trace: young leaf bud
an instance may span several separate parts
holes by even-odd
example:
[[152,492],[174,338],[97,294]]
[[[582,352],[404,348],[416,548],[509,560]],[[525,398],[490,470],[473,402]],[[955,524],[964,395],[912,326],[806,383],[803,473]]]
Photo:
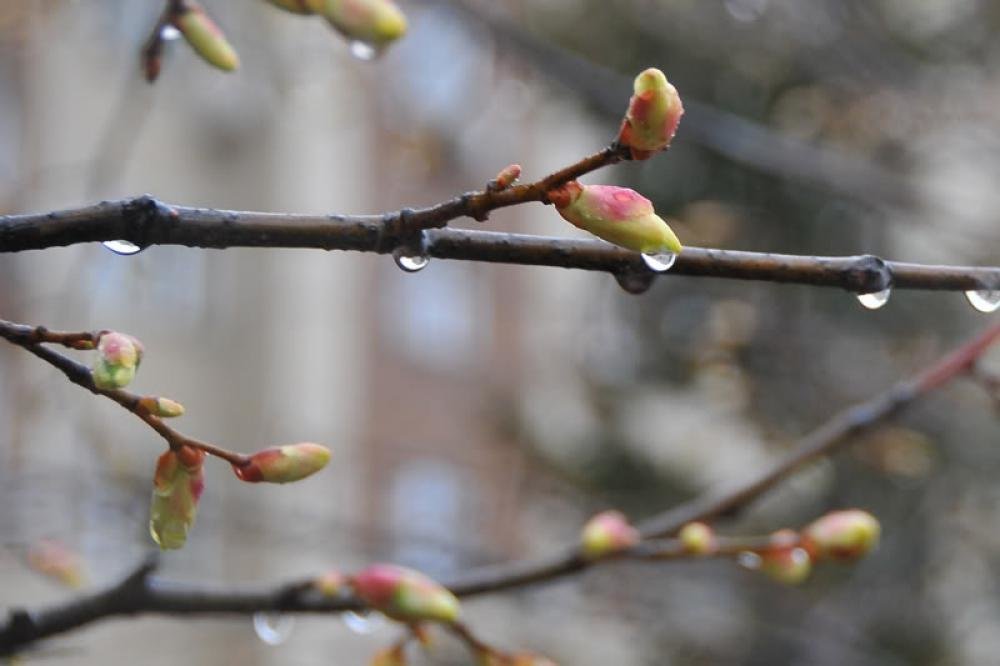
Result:
[[714,532],[711,527],[704,523],[700,522],[694,522],[684,525],[678,533],[678,538],[685,553],[696,555],[705,555],[713,553],[716,547],[716,541]]
[[208,63],[215,67],[225,71],[231,71],[237,69],[239,62],[238,56],[218,26],[201,7],[190,1],[185,4],[184,10],[174,19],[174,26],[181,32],[185,39],[197,54]]
[[145,396],[139,399],[139,405],[153,415],[162,418],[170,418],[182,416],[185,412],[184,406],[178,402],[168,398],[151,396]]
[[329,461],[331,453],[326,447],[313,443],[300,443],[264,449],[250,456],[247,465],[234,465],[233,469],[237,477],[246,482],[290,483],[303,479],[322,469]]
[[82,587],[85,581],[84,569],[79,555],[62,542],[50,539],[42,539],[30,546],[27,555],[28,565],[34,570],[49,577],[70,588],[77,588]]
[[348,39],[362,42],[377,48],[382,48],[404,35],[407,29],[407,21],[405,15],[392,0],[304,0],[305,4],[313,11],[324,16],[333,27]]
[[142,358],[143,348],[140,342],[131,336],[113,331],[105,331],[99,337],[97,346],[98,356],[92,369],[92,379],[98,388],[108,390],[122,388],[128,385],[134,378]]
[[584,558],[588,560],[596,560],[623,551],[637,544],[640,538],[638,531],[632,526],[621,512],[610,510],[594,515],[585,525],[581,533],[581,550]]
[[839,561],[851,561],[861,558],[873,549],[878,543],[881,529],[879,521],[871,514],[862,510],[852,509],[831,512],[821,517],[802,530],[803,546],[809,550],[812,555],[818,559],[826,558]]
[[611,243],[640,253],[653,254],[666,252],[677,254],[682,250],[681,243],[668,225],[656,214],[650,201],[631,189],[613,186],[591,185],[581,185],[576,181],[572,181],[547,193],[547,197],[555,206],[560,215],[570,223]]
[[794,585],[802,582],[811,574],[812,564],[812,559],[808,551],[798,545],[799,539],[798,535],[792,530],[780,530],[771,535],[771,546],[759,553],[761,559],[760,564],[760,570],[767,575],[780,582]]
[[459,602],[453,594],[436,582],[418,571],[390,564],[374,564],[352,577],[349,582],[357,596],[370,607],[397,621],[408,622],[431,621],[447,623],[456,622],[460,612]]
[[176,451],[170,450],[159,457],[154,477],[152,501],[150,515],[150,533],[155,542],[163,549],[178,549],[184,545],[188,532],[195,520],[198,501],[204,486],[202,463],[205,455],[202,451],[185,446]]
[[649,68],[638,75],[634,82],[634,94],[631,98],[627,113],[622,123],[618,139],[619,143],[630,148],[633,159],[643,160],[664,149],[670,144],[684,111],[681,100],[674,86],[668,82],[662,71],[655,68]]
[[510,164],[502,169],[492,181],[488,185],[487,190],[494,192],[501,191],[510,188],[520,177],[523,168],[518,164]]
[[328,597],[337,597],[344,588],[347,581],[346,577],[338,570],[331,570],[312,580],[312,587],[323,596]]

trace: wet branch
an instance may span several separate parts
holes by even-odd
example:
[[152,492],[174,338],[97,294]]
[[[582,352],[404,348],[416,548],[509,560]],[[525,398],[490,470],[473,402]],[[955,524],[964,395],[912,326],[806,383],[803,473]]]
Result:
[[[297,581],[266,589],[215,589],[164,582],[151,575],[153,567],[148,563],[114,587],[41,611],[12,610],[6,622],[0,625],[0,656],[13,653],[34,642],[109,617],[147,613],[179,615],[224,614],[249,614],[265,611],[328,613],[359,609],[359,603],[348,597],[329,598],[319,595],[309,581]],[[799,441],[792,451],[767,472],[731,490],[719,494],[710,493],[650,518],[639,525],[645,539],[671,536],[689,521],[721,519],[741,510],[809,462],[831,454],[848,443],[855,436],[874,427],[907,406],[973,369],[979,356],[1000,339],[1000,322],[912,377],[901,381],[880,395],[841,412]],[[611,560],[585,561],[575,546],[549,558],[483,567],[443,581],[456,595],[467,596],[526,586],[562,577]],[[620,557],[638,559],[670,559],[682,555],[671,541],[645,542]],[[747,546],[736,541],[721,554],[730,554]]]

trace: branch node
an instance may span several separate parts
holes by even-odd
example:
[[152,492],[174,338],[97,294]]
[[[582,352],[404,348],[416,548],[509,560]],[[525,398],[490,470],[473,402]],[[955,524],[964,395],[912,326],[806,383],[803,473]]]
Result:
[[854,258],[843,270],[843,274],[845,282],[845,288],[856,293],[863,294],[879,292],[892,287],[894,281],[892,271],[883,259],[874,255],[862,255]]

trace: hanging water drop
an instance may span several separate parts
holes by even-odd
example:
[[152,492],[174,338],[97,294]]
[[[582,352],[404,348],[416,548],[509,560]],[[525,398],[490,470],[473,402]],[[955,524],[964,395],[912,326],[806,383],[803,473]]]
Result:
[[742,551],[737,556],[737,563],[744,568],[751,570],[755,570],[759,569],[762,563],[762,557],[756,553],[749,551]]
[[110,241],[105,241],[101,243],[105,248],[116,254],[125,256],[134,255],[142,251],[143,248],[127,240],[114,240]]
[[645,293],[652,286],[655,276],[653,273],[634,271],[625,271],[627,272],[616,273],[615,278],[621,288],[630,294],[637,295]]
[[880,308],[888,302],[892,292],[892,287],[887,287],[886,289],[876,292],[856,295],[857,299],[862,306],[870,310],[875,310]]
[[394,261],[400,269],[411,273],[420,271],[429,264],[430,257],[426,254],[414,254],[411,248],[398,248],[393,254]]
[[653,254],[648,254],[644,253],[641,255],[644,262],[649,269],[655,272],[666,272],[673,266],[677,258],[676,253],[666,252],[661,252]]
[[385,617],[380,613],[372,611],[354,612],[356,611],[348,611],[343,614],[343,620],[345,625],[353,632],[359,634],[370,634],[382,627],[385,623]]
[[167,41],[172,41],[177,39],[181,37],[181,32],[175,27],[171,25],[165,25],[160,32],[160,39]]
[[354,58],[364,61],[370,61],[376,58],[380,51],[370,43],[358,40],[350,41],[349,47],[349,51]]
[[277,646],[283,644],[290,636],[294,627],[295,617],[272,612],[260,612],[254,614],[252,619],[254,631],[260,640],[269,646]]
[[965,292],[965,296],[974,309],[983,313],[991,313],[1000,309],[1000,289],[995,290],[971,290]]

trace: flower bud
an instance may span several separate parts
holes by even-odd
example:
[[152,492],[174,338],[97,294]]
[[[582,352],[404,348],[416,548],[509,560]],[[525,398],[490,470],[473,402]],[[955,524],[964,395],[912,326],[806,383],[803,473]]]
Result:
[[581,533],[581,549],[583,557],[588,560],[596,560],[627,549],[638,543],[640,536],[637,530],[630,525],[626,517],[619,511],[609,510],[593,516],[585,525]]
[[450,623],[457,620],[460,610],[459,602],[452,593],[422,573],[411,569],[389,564],[374,564],[352,577],[350,583],[357,596],[370,607],[396,620],[406,622],[432,621]]
[[333,27],[348,39],[360,41],[375,47],[383,47],[403,36],[407,29],[407,21],[405,15],[392,0],[303,0],[309,9],[324,16]]
[[406,666],[407,661],[402,644],[390,647],[379,650],[375,654],[370,662],[370,666]]
[[182,416],[185,412],[184,406],[178,402],[168,398],[151,396],[145,396],[139,399],[139,405],[153,415],[162,418],[170,418]]
[[677,254],[682,250],[681,243],[668,225],[656,214],[650,201],[631,189],[613,186],[591,185],[582,186],[576,181],[572,181],[547,193],[547,197],[556,207],[561,216],[572,224],[609,242],[627,249],[648,254],[667,252]]
[[107,331],[99,335],[97,348],[98,356],[92,369],[92,378],[96,388],[108,390],[122,388],[128,385],[134,378],[143,354],[143,348],[140,342],[132,336],[113,331]]
[[150,515],[150,533],[155,542],[163,549],[175,549],[183,547],[188,532],[195,520],[198,501],[204,486],[202,463],[205,455],[202,451],[185,446],[176,451],[170,450],[159,457],[153,481],[153,491]]
[[668,82],[662,71],[655,68],[649,68],[638,75],[634,82],[634,94],[631,98],[628,110],[622,124],[618,139],[619,143],[630,148],[633,159],[643,160],[668,147],[675,133],[684,111],[682,102],[674,86]]
[[268,0],[272,5],[290,12],[302,15],[314,14],[314,10],[310,9],[306,0]]
[[760,553],[760,570],[770,577],[782,583],[794,585],[801,583],[810,575],[812,567],[812,559],[805,549],[796,545],[798,539],[794,532],[783,530],[774,534],[771,539],[774,545]]
[[53,579],[70,588],[81,588],[86,580],[80,556],[63,543],[52,539],[42,539],[30,546],[27,555],[28,564],[32,569]]
[[239,62],[238,56],[218,26],[207,14],[202,8],[189,0],[182,11],[174,20],[174,24],[197,54],[204,60],[215,67],[225,71],[231,71],[237,69]]
[[328,597],[333,597],[338,596],[343,589],[347,581],[346,577],[338,570],[331,570],[312,580],[312,587],[323,596]]
[[487,189],[490,191],[501,191],[510,188],[520,177],[523,168],[518,164],[510,164],[502,169],[497,175],[489,184]]
[[329,461],[331,453],[326,447],[313,443],[299,443],[265,449],[250,456],[246,465],[233,465],[236,476],[246,482],[288,483],[303,479],[322,469]]
[[678,534],[678,538],[685,553],[696,555],[705,555],[713,553],[716,547],[715,534],[711,527],[704,523],[700,522],[692,522],[683,526]]
[[802,532],[803,545],[817,559],[827,558],[840,561],[848,561],[855,560],[865,555],[877,545],[880,535],[880,523],[873,515],[862,510],[852,509],[831,512],[821,517],[806,527]]

